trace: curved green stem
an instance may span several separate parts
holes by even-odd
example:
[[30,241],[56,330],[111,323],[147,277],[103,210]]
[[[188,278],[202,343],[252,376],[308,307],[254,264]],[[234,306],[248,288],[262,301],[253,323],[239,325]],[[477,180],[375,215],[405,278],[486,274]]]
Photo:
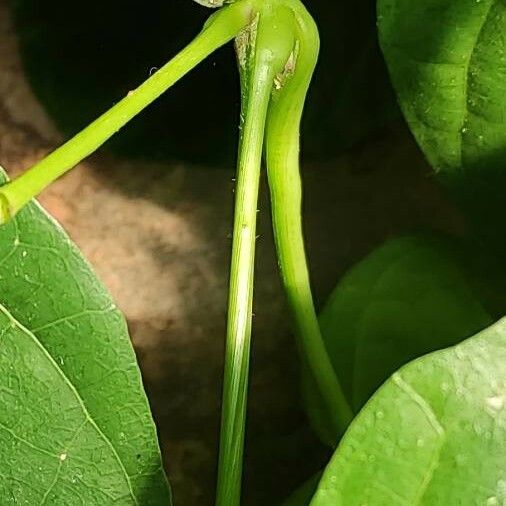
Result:
[[76,165],[93,152],[135,116],[215,50],[234,38],[250,22],[251,6],[243,0],[221,9],[210,18],[201,32],[190,44],[151,77],[87,127],[63,145],[16,179],[0,188],[0,225],[12,217],[31,199],[37,195],[52,182]]
[[299,137],[300,123],[306,94],[317,59],[319,48],[318,31],[313,21],[301,4],[297,11],[297,35],[298,47],[291,70],[284,75],[279,89],[273,98],[269,110],[266,133],[267,169],[272,202],[273,225],[280,268],[283,282],[296,326],[300,349],[318,386],[334,425],[336,437],[344,431],[351,421],[353,416],[330,360],[322,337],[313,301],[305,251],[301,214],[302,193],[299,166]]
[[263,8],[249,28],[238,40],[238,50],[243,92],[243,120],[238,164],[229,298],[220,447],[216,506],[235,506],[240,504],[242,467],[247,397],[252,313],[253,282],[256,236],[257,202],[266,115],[275,77],[284,66],[293,48],[292,24],[285,19],[292,14],[285,9],[275,9]]

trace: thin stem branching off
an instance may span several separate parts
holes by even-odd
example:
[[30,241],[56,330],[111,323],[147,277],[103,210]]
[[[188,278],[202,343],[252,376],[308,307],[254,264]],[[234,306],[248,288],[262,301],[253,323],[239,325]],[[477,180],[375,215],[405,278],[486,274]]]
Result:
[[251,6],[246,2],[238,2],[222,8],[210,18],[199,35],[178,54],[136,89],[131,92],[105,113],[79,133],[17,178],[0,188],[0,224],[6,222],[13,216],[30,200],[36,196],[52,182],[74,167],[98,148],[147,106],[218,48],[231,40],[248,24],[251,13]]
[[302,358],[309,368],[327,408],[327,412],[333,424],[336,441],[352,420],[353,416],[325,347],[315,309],[311,289],[305,249],[301,215],[302,199],[302,187],[299,167],[300,123],[307,92],[318,55],[319,47],[318,31],[311,17],[301,4],[297,2],[295,10],[296,22],[297,46],[290,66],[283,75],[269,109],[266,132],[266,153],[269,185],[271,193],[273,225],[279,263],[283,282],[295,324]]

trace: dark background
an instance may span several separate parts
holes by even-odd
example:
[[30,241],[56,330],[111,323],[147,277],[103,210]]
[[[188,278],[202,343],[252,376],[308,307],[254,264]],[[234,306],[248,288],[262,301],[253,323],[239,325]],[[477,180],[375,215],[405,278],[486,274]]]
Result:
[[[66,135],[74,134],[145,79],[192,39],[202,26],[211,11],[189,0],[107,0],[91,0],[77,4],[61,0],[12,0],[23,56],[29,79],[37,96]],[[312,0],[306,4],[320,26],[322,46],[320,63],[315,78],[305,118],[305,153],[308,158],[323,159],[351,146],[385,123],[396,111],[376,39],[374,1],[351,2]],[[239,112],[239,89],[233,48],[230,44],[211,57],[129,125],[107,145],[117,153],[160,159],[176,159],[213,163],[233,160],[236,152],[237,119]]]

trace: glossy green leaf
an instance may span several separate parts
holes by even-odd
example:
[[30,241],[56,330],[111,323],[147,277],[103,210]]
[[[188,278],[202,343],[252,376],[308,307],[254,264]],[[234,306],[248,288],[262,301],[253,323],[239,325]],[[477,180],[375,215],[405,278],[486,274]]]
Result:
[[0,228],[0,404],[0,496],[10,504],[36,504],[95,505],[118,504],[170,505],[170,492],[163,470],[154,426],[124,319],[105,290],[79,252],[60,227],[35,203],[30,203],[12,222]]
[[506,156],[506,40],[506,3],[495,0],[378,0],[378,24],[381,45],[400,104],[411,130],[432,166],[449,187],[475,226],[475,232],[484,238],[495,248],[506,254],[506,240],[497,231],[502,225],[502,217],[506,211],[506,201],[503,197],[506,178],[504,163]]
[[[357,412],[381,384],[397,369],[411,360],[429,352],[455,344],[485,328],[492,320],[475,296],[468,282],[456,250],[449,241],[441,237],[421,235],[404,237],[386,242],[348,272],[338,284],[320,315],[321,328],[333,365],[351,405]],[[338,436],[331,431],[324,408],[312,380],[306,370],[303,379],[303,389],[309,416],[320,437],[329,444],[335,444]]]
[[506,39],[501,36],[506,30],[506,5],[500,0],[378,0],[378,11],[380,40],[402,108],[413,132],[436,170],[455,171],[461,168],[480,169],[485,161],[499,163],[502,168],[506,146]]
[[311,506],[362,506],[367,504],[376,506],[501,505],[506,503],[506,319],[495,324],[476,336],[455,347],[426,356],[411,363],[395,373],[367,404],[351,425],[325,471]]

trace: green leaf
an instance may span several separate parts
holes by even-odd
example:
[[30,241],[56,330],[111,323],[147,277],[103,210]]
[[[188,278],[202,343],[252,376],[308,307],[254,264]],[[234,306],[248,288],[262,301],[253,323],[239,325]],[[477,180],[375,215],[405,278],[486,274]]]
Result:
[[[95,505],[118,504],[170,505],[170,492],[163,470],[154,426],[124,319],[80,253],[63,231],[36,203],[30,203],[12,222],[0,228],[0,434],[0,497],[14,504],[76,504]],[[2,171],[0,178],[6,180]]]
[[[486,327],[492,320],[475,296],[468,282],[455,247],[443,237],[420,235],[390,240],[374,251],[345,275],[331,295],[320,316],[320,322],[324,339],[333,364],[348,399],[356,413],[383,382],[402,365],[422,355],[457,343]],[[323,441],[334,445],[338,437],[330,429],[323,404],[308,372],[303,373],[303,391],[311,421]]]
[[[506,66],[505,51],[506,40],[498,35],[506,31],[506,4],[496,0],[462,0],[455,2],[444,0],[378,0],[378,11],[380,40],[401,105],[412,130],[436,170],[455,171],[460,168],[479,169],[486,158],[491,157],[502,165],[506,147]],[[504,155],[499,157],[498,148]]]
[[478,225],[477,231],[492,241],[502,243],[502,248],[506,248],[503,234],[497,234],[497,226],[506,209],[506,203],[503,195],[506,178],[504,163],[506,155],[506,40],[502,35],[506,30],[506,3],[496,0],[378,0],[378,18],[380,42],[401,107],[415,137],[433,167],[453,190],[458,199]]
[[[42,3],[38,0],[10,0],[9,5],[14,21],[25,73],[35,94],[60,131],[67,137],[75,134],[145,78],[152,67],[157,67],[199,31],[209,12],[189,0],[159,1],[148,9],[139,9],[135,2],[90,0],[80,4],[79,25],[67,21],[75,16],[74,4],[65,0],[54,0]],[[306,4],[318,23],[322,40],[320,71],[315,77],[305,115],[304,156],[324,160],[369,139],[377,130],[382,131],[389,120],[399,115],[377,41],[375,0],[309,0]],[[235,130],[240,99],[232,49],[228,48],[216,53],[185,78],[184,85],[175,87],[113,137],[103,148],[123,156],[163,160],[183,160],[192,164],[204,162],[207,167],[233,163],[236,157]],[[121,22],[118,22],[118,9],[121,9]],[[212,4],[211,0],[200,0],[204,4]],[[114,72],[109,71],[114,61]]]
[[325,472],[310,506],[415,505],[500,505],[506,502],[506,318],[476,336],[455,347],[426,356],[411,363],[395,373],[367,404],[351,425]]

